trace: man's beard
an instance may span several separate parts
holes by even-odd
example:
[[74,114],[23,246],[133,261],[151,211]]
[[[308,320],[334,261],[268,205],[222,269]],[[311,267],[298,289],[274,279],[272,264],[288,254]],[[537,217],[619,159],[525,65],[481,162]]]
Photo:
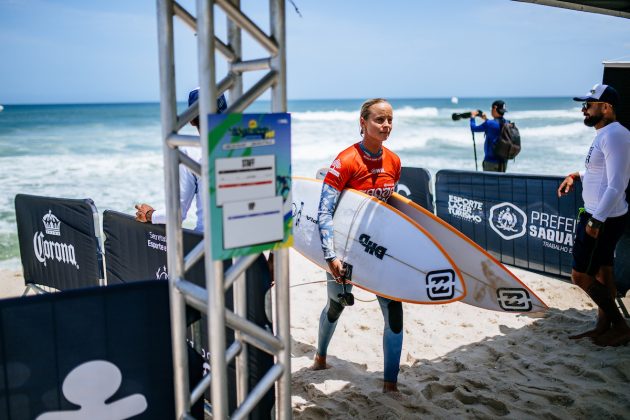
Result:
[[593,115],[584,118],[584,124],[589,127],[593,127],[597,124],[603,119],[603,115]]

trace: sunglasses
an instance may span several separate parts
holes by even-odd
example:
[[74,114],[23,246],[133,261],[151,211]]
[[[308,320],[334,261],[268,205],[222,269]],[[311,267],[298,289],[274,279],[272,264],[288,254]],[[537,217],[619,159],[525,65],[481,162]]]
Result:
[[607,102],[593,101],[589,101],[591,102],[583,102],[582,105],[582,109],[584,109],[588,110],[590,106],[590,105],[594,104],[598,104],[605,103]]

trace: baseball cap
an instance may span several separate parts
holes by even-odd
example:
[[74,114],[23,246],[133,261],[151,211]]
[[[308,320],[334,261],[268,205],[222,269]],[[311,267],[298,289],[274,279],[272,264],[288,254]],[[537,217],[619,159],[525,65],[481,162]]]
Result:
[[497,113],[501,115],[508,111],[506,107],[505,102],[501,100],[497,100],[492,103],[492,108],[496,108]]
[[603,84],[596,84],[585,96],[581,97],[574,97],[573,100],[583,102],[603,102],[608,103],[616,107],[620,100],[619,93],[611,86]]
[[[221,113],[224,112],[227,108],[227,102],[224,94],[221,94],[217,99],[217,113]],[[188,98],[188,106],[192,106],[191,105],[198,100],[199,94],[199,88],[196,88],[191,91],[190,92]]]

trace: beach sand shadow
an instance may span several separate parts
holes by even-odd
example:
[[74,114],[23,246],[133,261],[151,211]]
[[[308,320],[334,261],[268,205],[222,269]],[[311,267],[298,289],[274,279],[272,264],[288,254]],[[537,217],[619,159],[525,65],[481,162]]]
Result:
[[[299,419],[331,419],[352,417],[385,419],[394,418],[504,418],[589,419],[596,418],[627,419],[630,412],[630,346],[614,348],[600,348],[587,339],[575,341],[567,339],[570,333],[587,329],[593,325],[596,311],[570,309],[566,310],[550,309],[545,316],[522,328],[499,327],[502,334],[460,347],[435,360],[421,359],[403,360],[399,377],[400,395],[398,399],[382,393],[382,371],[368,371],[367,366],[352,362],[352,355],[329,355],[328,361],[333,368],[321,371],[313,371],[303,368],[293,372],[293,416]],[[296,341],[292,344],[294,357],[313,357],[316,348],[308,344]]]

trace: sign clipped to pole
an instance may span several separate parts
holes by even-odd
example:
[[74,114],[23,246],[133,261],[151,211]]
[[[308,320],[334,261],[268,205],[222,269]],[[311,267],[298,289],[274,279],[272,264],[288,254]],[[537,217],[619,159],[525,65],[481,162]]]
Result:
[[215,261],[290,246],[292,241],[292,214],[290,194],[291,176],[291,136],[290,113],[245,114],[209,114],[208,125],[211,226],[213,234],[212,241],[212,256]]

